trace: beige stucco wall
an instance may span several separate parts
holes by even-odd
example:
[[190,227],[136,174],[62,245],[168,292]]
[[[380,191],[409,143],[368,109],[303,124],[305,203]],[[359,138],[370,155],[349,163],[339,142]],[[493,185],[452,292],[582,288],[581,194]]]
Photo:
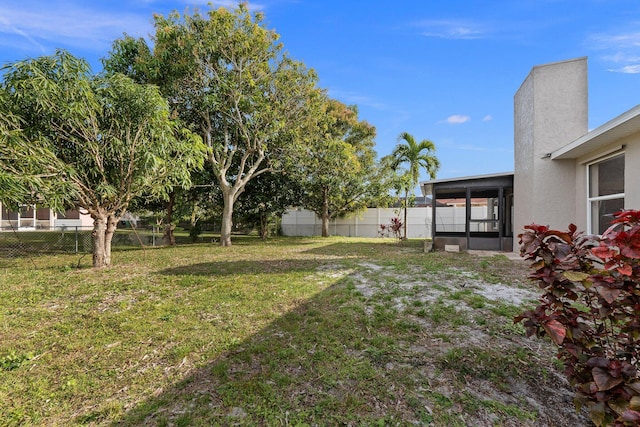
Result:
[[640,210],[640,134],[635,134],[628,138],[622,142],[626,145],[625,150],[625,209],[631,209]]
[[535,222],[557,228],[565,229],[570,223],[575,222],[577,201],[575,184],[576,170],[576,160],[551,160],[547,155],[588,132],[587,58],[577,59],[538,66],[533,68],[515,95],[514,100],[514,249],[518,248],[517,234],[521,233],[525,225]]
[[579,230],[583,231],[587,231],[588,227],[587,220],[588,199],[587,188],[587,169],[588,165],[610,155],[621,152],[625,152],[625,209],[640,210],[640,175],[640,132],[613,142],[575,160],[576,168],[575,183],[576,181],[576,206],[575,223]]

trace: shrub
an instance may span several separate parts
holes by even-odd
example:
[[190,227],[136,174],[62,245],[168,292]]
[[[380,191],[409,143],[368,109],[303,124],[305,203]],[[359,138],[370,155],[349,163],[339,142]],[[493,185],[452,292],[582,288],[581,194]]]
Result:
[[558,348],[557,356],[563,363],[566,376],[575,390],[574,402],[577,408],[587,407],[592,421],[598,426],[640,426],[640,379],[638,373],[640,361],[640,211],[623,211],[616,214],[611,227],[601,236],[592,236],[577,232],[573,224],[564,232],[535,224],[525,227],[525,232],[519,235],[522,255],[532,262],[530,278],[536,281],[544,292],[537,307],[514,318],[514,322],[523,322],[528,335],[548,336]]
[[402,230],[403,222],[397,217],[391,217],[391,224],[381,224],[378,232],[379,236],[384,237],[388,237],[391,235],[398,239],[402,239]]
[[202,226],[200,222],[197,222],[191,226],[189,230],[189,235],[191,239],[192,242],[195,243],[198,241],[200,235],[202,234],[203,230]]

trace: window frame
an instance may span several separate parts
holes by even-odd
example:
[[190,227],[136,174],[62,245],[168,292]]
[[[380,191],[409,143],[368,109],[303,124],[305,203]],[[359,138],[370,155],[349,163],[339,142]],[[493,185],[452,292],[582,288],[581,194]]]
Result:
[[[602,163],[613,158],[621,156],[626,157],[625,151],[618,151],[593,160],[586,163],[586,195],[587,201],[586,205],[587,215],[587,233],[592,234],[599,234],[599,230],[593,230],[593,204],[602,201],[622,199],[624,207],[625,192],[600,196],[591,197],[591,176],[590,174],[591,166]],[[625,181],[624,170],[623,173],[623,189],[625,189]],[[626,159],[625,160],[625,169],[626,167]]]

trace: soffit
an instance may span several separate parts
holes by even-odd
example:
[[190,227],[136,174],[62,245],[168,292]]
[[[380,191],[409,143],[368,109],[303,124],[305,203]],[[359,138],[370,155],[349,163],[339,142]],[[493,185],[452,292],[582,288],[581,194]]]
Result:
[[576,159],[615,142],[625,138],[630,135],[640,132],[640,105],[639,105],[613,119],[572,142],[564,147],[551,153],[551,159],[557,160],[568,159]]

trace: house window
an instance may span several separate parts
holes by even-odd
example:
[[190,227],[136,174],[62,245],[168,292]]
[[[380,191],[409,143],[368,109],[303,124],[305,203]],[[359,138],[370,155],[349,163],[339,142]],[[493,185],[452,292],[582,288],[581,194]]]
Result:
[[57,218],[60,219],[65,219],[69,220],[74,219],[76,220],[80,218],[80,214],[78,210],[76,209],[69,209],[71,210],[67,210],[63,213],[58,213]]
[[588,165],[588,205],[589,233],[602,234],[610,225],[613,218],[613,214],[624,208],[624,154],[619,154]]

